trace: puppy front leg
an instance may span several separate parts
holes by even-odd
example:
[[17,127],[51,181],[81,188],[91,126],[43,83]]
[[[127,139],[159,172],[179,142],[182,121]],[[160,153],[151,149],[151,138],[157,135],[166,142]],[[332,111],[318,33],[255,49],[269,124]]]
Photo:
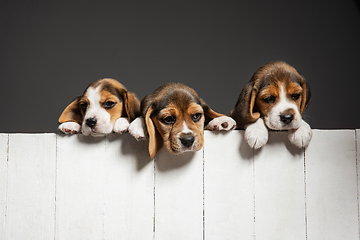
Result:
[[298,129],[290,130],[289,129],[288,137],[290,142],[296,146],[300,148],[302,148],[308,146],[312,138],[312,130],[309,124],[302,120],[300,127]]
[[266,144],[268,140],[268,130],[262,118],[259,118],[257,121],[251,124],[247,125],[246,129],[245,130],[245,138],[250,147],[256,149],[260,148]]
[[136,138],[136,140],[146,139],[146,129],[145,122],[143,117],[139,117],[137,118],[131,122],[129,128],[128,127],[129,132],[132,136]]
[[113,128],[113,132],[121,134],[128,131],[129,126],[130,124],[128,119],[124,117],[120,117],[120,118],[116,120]]
[[217,131],[228,131],[235,128],[236,126],[236,122],[231,117],[225,116],[221,116],[213,119],[207,124],[205,128],[206,130]]

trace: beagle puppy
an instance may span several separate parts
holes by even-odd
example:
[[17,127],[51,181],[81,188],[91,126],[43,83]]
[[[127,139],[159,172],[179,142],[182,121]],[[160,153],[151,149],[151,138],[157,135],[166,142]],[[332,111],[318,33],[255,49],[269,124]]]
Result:
[[130,124],[129,131],[136,139],[149,138],[149,142],[148,149],[150,157],[154,158],[158,150],[164,145],[169,152],[173,154],[179,154],[188,151],[197,151],[201,149],[204,143],[203,134],[204,128],[210,130],[227,131],[235,128],[236,124],[232,118],[216,112],[211,109],[197,94],[192,88],[180,83],[169,83],[160,87],[151,94],[146,96],[141,103],[141,107],[142,117],[136,119]]
[[112,132],[122,133],[127,131],[131,121],[140,115],[140,102],[135,94],[127,91],[125,87],[117,81],[109,78],[106,78],[95,81],[88,86],[82,96],[77,97],[73,102],[68,105],[62,113],[58,120],[60,124],[58,129],[66,134],[73,134],[81,131],[84,135],[99,136],[103,136]]
[[303,120],[301,115],[310,102],[311,94],[309,85],[301,75],[291,66],[284,62],[277,61],[266,64],[257,70],[250,81],[242,91],[234,108],[231,112],[231,116],[237,123],[238,128],[245,129],[245,138],[251,147],[257,149],[266,144],[268,139],[268,129],[277,130],[288,130],[288,135],[290,142],[300,148],[307,146],[312,138],[312,131],[310,126]]

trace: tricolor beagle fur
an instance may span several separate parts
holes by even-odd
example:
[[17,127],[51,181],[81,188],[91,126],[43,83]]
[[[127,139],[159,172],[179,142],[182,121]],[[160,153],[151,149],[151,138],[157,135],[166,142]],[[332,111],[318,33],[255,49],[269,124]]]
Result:
[[144,138],[148,136],[149,140],[148,148],[150,157],[153,158],[159,149],[164,145],[170,153],[177,154],[189,151],[197,151],[201,149],[204,143],[203,134],[204,127],[209,130],[231,130],[237,125],[233,119],[222,114],[217,113],[208,107],[208,106],[197,94],[192,88],[180,83],[169,83],[160,87],[153,93],[145,97],[141,103],[141,107],[142,117],[135,120],[130,124],[129,131],[136,139]]
[[242,91],[237,102],[235,107],[231,113],[231,117],[236,120],[238,128],[245,129],[245,138],[250,146],[256,149],[261,147],[267,143],[268,137],[268,128],[274,130],[288,130],[290,142],[299,147],[306,147],[309,143],[312,137],[312,131],[309,125],[303,120],[301,115],[308,105],[311,97],[310,87],[303,77],[291,66],[286,63],[278,61],[269,63],[257,70],[250,81]]
[[117,81],[113,79],[106,78],[95,81],[88,86],[83,95],[77,98],[65,108],[58,120],[60,124],[58,129],[67,134],[77,133],[81,131],[84,135],[103,136],[112,132],[122,133],[127,131],[131,121],[140,115],[140,102],[134,93],[128,92],[124,86]]

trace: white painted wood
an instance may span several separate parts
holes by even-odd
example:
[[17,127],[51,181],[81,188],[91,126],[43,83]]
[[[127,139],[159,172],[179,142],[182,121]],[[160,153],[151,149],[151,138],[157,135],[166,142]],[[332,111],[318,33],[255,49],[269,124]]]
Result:
[[205,199],[204,203],[205,235],[205,239],[209,239],[213,240],[217,239],[221,240],[226,239],[254,239],[254,190],[253,167],[253,151],[247,144],[243,137],[243,131],[233,131],[226,133],[216,133],[205,130],[204,163],[204,193]]
[[105,151],[106,159],[105,172],[106,170],[105,187],[105,194],[104,198],[105,202],[105,232],[104,239],[112,240],[113,239],[134,239],[138,240],[153,239],[154,209],[154,162],[149,157],[147,150],[147,141],[141,141],[137,142],[131,135],[127,134],[120,135],[114,134],[107,138]]
[[169,239],[173,240],[196,239],[202,239],[203,233],[203,151],[193,152],[189,152],[178,155],[172,155],[163,147],[155,157],[155,232],[154,239],[159,240],[164,240]]
[[255,151],[254,159],[255,179],[255,225],[256,239],[278,240],[301,239],[305,239],[306,235],[305,212],[305,198],[304,169],[304,154],[303,150],[296,147],[289,142],[287,136],[287,132],[269,132],[269,140],[267,144],[259,150]]
[[57,142],[57,176],[56,199],[56,239],[84,239],[93,240],[104,239],[105,223],[104,190],[106,173],[105,168],[105,138],[98,138],[88,137],[78,134],[79,135],[67,136],[59,135]]
[[351,239],[359,239],[357,187],[356,183],[357,179],[356,165],[355,130],[321,131],[314,130],[312,141],[305,153],[306,173],[306,186],[307,218],[307,230],[308,240],[328,240]]
[[0,239],[5,239],[5,226],[6,222],[7,204],[7,184],[8,170],[7,166],[8,148],[8,134],[0,134]]
[[358,190],[357,194],[358,200],[358,208],[359,228],[359,240],[360,238],[360,129],[357,129],[356,132],[356,146],[357,158],[356,162],[357,166],[357,184]]
[[9,141],[8,176],[7,198],[6,235],[5,239],[53,239],[55,231],[55,178],[56,156],[56,134],[10,134]]
[[155,161],[148,158],[147,141],[136,141],[129,134],[119,135],[114,134],[104,138],[85,137],[81,135],[67,136],[52,134],[0,134],[0,239],[8,240],[27,239],[151,239],[159,240],[176,239],[304,239],[308,240],[359,239],[359,192],[360,130],[314,130],[314,137],[305,152],[305,166],[303,151],[292,146],[288,141],[286,132],[271,132],[268,144],[256,151],[249,148],[243,138],[243,131],[231,131],[227,133],[216,133],[205,131],[205,148],[195,153],[187,153],[175,156],[162,149],[157,155]]

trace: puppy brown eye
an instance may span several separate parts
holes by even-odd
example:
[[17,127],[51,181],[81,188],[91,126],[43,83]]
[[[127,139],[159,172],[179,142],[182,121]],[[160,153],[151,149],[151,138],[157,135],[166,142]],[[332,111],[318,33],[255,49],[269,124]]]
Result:
[[174,124],[176,120],[175,116],[170,116],[168,117],[167,117],[162,120],[165,124],[169,125],[173,125]]
[[298,98],[299,100],[300,94],[292,94],[291,96],[292,100],[296,101]]
[[192,116],[192,120],[195,122],[197,122],[201,119],[202,115],[201,113],[197,113]]
[[274,96],[271,96],[267,97],[263,99],[265,102],[271,104],[269,103],[274,103],[276,99],[276,97]]
[[88,104],[86,103],[81,103],[80,106],[83,112],[87,112],[86,111]]
[[116,103],[112,101],[105,101],[107,102],[103,103],[103,106],[105,109],[109,109],[115,106]]

